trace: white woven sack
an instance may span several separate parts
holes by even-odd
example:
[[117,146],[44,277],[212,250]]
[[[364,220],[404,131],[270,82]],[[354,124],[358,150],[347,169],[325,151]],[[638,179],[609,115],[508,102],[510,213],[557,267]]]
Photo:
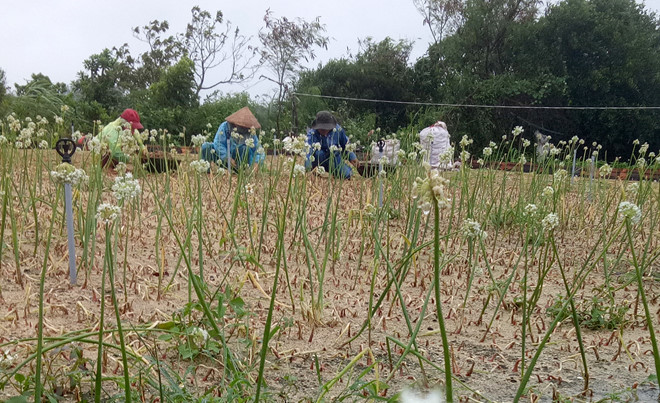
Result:
[[389,139],[384,141],[385,143],[383,148],[383,152],[381,153],[377,144],[373,144],[372,149],[370,162],[375,164],[379,163],[380,159],[384,156],[388,158],[388,163],[393,165],[397,164],[397,159],[400,148],[400,144],[399,140],[395,139]]
[[451,145],[448,131],[439,126],[431,126],[424,129],[419,133],[420,143],[423,149],[427,151],[428,155],[428,161],[432,168],[438,168],[440,164],[440,156],[449,149]]

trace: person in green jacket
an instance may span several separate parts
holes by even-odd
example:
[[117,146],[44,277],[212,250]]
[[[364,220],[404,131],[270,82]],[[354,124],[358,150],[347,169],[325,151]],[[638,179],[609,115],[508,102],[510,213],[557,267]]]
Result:
[[129,162],[132,154],[136,152],[146,152],[139,130],[145,129],[140,121],[139,113],[132,109],[125,109],[119,118],[105,126],[100,134],[100,141],[108,144],[108,152],[102,157],[102,166],[112,168],[120,162]]

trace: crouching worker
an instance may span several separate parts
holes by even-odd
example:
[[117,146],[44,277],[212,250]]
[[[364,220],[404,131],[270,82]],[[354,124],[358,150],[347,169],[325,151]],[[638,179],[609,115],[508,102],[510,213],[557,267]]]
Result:
[[103,167],[113,168],[120,162],[130,162],[130,154],[138,152],[146,153],[146,149],[144,145],[139,131],[144,129],[137,111],[130,109],[125,109],[119,118],[105,126],[99,135],[101,142],[107,143],[109,151],[104,154],[101,162]]
[[334,116],[329,111],[319,111],[307,134],[310,149],[307,155],[306,164],[307,169],[322,167],[333,176],[345,179],[349,179],[352,175],[352,168],[344,162],[344,158],[353,163],[357,162],[357,157],[353,152],[347,150],[348,138],[344,130],[337,122]]
[[265,154],[260,146],[258,137],[254,131],[261,128],[260,124],[247,106],[225,118],[225,121],[219,127],[213,142],[207,142],[202,145],[200,155],[201,159],[211,162],[221,163],[236,169],[241,166],[249,166],[262,162],[265,158]]

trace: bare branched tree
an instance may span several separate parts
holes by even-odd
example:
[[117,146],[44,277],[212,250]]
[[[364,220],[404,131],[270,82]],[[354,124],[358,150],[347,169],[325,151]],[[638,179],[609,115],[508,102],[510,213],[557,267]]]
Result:
[[321,34],[325,31],[325,26],[320,23],[319,16],[312,23],[302,19],[290,20],[285,17],[275,19],[269,8],[264,16],[265,30],[260,31],[259,36],[262,47],[261,52],[261,63],[269,69],[271,74],[267,76],[263,75],[260,77],[271,81],[278,85],[277,100],[278,109],[277,120],[277,129],[279,133],[280,120],[283,104],[288,92],[289,86],[294,80],[297,74],[303,67],[303,63],[316,58],[315,49],[319,47],[327,49],[329,38]]
[[[195,66],[195,82],[197,96],[203,90],[214,88],[221,84],[240,83],[253,77],[257,67],[251,63],[258,50],[250,44],[251,38],[241,34],[238,28],[233,28],[231,22],[224,19],[221,11],[217,11],[215,16],[195,5],[192,9],[192,20],[187,26],[186,33],[181,37],[181,42]],[[229,67],[223,79],[211,83],[207,82],[209,71],[222,65]]]
[[428,26],[435,43],[439,43],[445,37],[455,32],[457,28],[461,26],[464,20],[463,11],[465,7],[465,0],[412,0],[415,6],[424,19],[423,24]]

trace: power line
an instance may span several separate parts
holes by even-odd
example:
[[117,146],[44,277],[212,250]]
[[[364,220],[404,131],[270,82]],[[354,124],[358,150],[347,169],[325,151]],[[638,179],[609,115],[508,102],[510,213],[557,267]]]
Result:
[[467,104],[435,103],[411,101],[402,101],[382,100],[347,97],[299,93],[296,92],[292,95],[320,98],[378,103],[384,103],[410,105],[429,106],[462,107],[470,108],[497,109],[527,109],[550,110],[660,110],[660,106],[527,106],[505,105],[489,105]]

